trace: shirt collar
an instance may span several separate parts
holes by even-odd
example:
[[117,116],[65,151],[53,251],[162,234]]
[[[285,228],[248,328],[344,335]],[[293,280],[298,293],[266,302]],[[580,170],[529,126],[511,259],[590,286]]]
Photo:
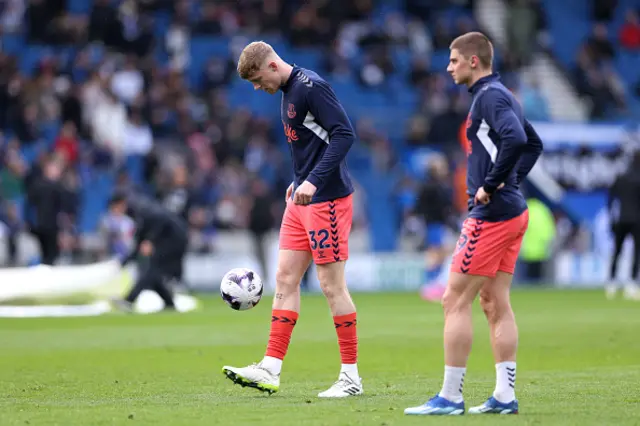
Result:
[[291,87],[293,82],[294,76],[298,73],[300,69],[296,64],[292,64],[293,67],[290,75],[286,82],[281,86],[281,90],[286,93]]
[[487,83],[500,80],[500,76],[499,73],[495,72],[490,75],[483,77],[474,83],[468,90],[470,93],[474,94],[483,86]]

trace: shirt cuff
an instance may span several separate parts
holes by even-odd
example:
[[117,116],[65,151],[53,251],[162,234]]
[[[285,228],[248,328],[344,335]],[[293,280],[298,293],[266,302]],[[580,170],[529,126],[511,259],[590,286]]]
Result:
[[484,191],[488,194],[492,194],[497,190],[497,186],[495,186],[485,183],[483,186]]
[[319,177],[312,173],[310,174],[309,174],[306,180],[315,186],[317,190],[321,185],[322,183],[322,181]]

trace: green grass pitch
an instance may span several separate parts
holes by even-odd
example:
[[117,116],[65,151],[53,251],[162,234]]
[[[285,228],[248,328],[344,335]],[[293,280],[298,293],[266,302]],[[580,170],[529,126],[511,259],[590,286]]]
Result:
[[[0,426],[27,425],[232,425],[236,424],[285,425],[416,425],[421,424],[526,425],[640,425],[640,303],[606,300],[600,291],[515,290],[513,299],[520,330],[517,391],[521,406],[520,416],[469,416],[444,418],[404,417],[403,408],[421,403],[438,391],[442,381],[442,314],[440,306],[423,302],[414,294],[357,294],[353,297],[359,308],[360,370],[364,380],[365,396],[344,400],[320,400],[316,395],[338,378],[339,358],[335,333],[326,304],[321,296],[304,296],[302,311],[283,370],[280,392],[271,396],[234,385],[219,372],[224,364],[243,366],[262,358],[270,324],[270,301],[267,297],[252,311],[237,312],[227,308],[219,298],[206,297],[203,310],[188,315],[164,314],[149,316],[112,315],[90,318],[0,320]],[[466,406],[481,403],[494,389],[494,367],[482,313],[476,305],[475,339],[465,386]]]

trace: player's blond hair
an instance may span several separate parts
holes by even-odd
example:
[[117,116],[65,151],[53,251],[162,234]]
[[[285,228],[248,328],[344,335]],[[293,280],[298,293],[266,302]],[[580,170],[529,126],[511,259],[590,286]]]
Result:
[[477,56],[483,68],[491,69],[494,55],[493,45],[487,36],[480,32],[469,32],[454,39],[450,46],[450,50],[457,49],[460,54],[467,58],[473,56]]
[[238,61],[237,70],[240,77],[245,80],[251,78],[253,74],[261,69],[268,57],[275,54],[275,52],[271,45],[263,41],[254,41],[246,46],[241,53]]

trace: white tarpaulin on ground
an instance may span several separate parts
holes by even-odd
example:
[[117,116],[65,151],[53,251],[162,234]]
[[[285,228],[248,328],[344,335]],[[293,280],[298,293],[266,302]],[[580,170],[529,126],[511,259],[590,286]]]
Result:
[[[77,316],[95,316],[113,311],[108,298],[120,296],[129,289],[132,283],[132,273],[122,269],[117,261],[113,260],[89,265],[73,266],[49,266],[41,265],[32,267],[0,269],[0,317],[54,317]],[[143,291],[134,305],[135,312],[145,314],[157,312],[163,309],[164,305],[159,296],[151,291]],[[179,294],[175,297],[177,311],[186,312],[197,308],[197,300],[191,296]]]

